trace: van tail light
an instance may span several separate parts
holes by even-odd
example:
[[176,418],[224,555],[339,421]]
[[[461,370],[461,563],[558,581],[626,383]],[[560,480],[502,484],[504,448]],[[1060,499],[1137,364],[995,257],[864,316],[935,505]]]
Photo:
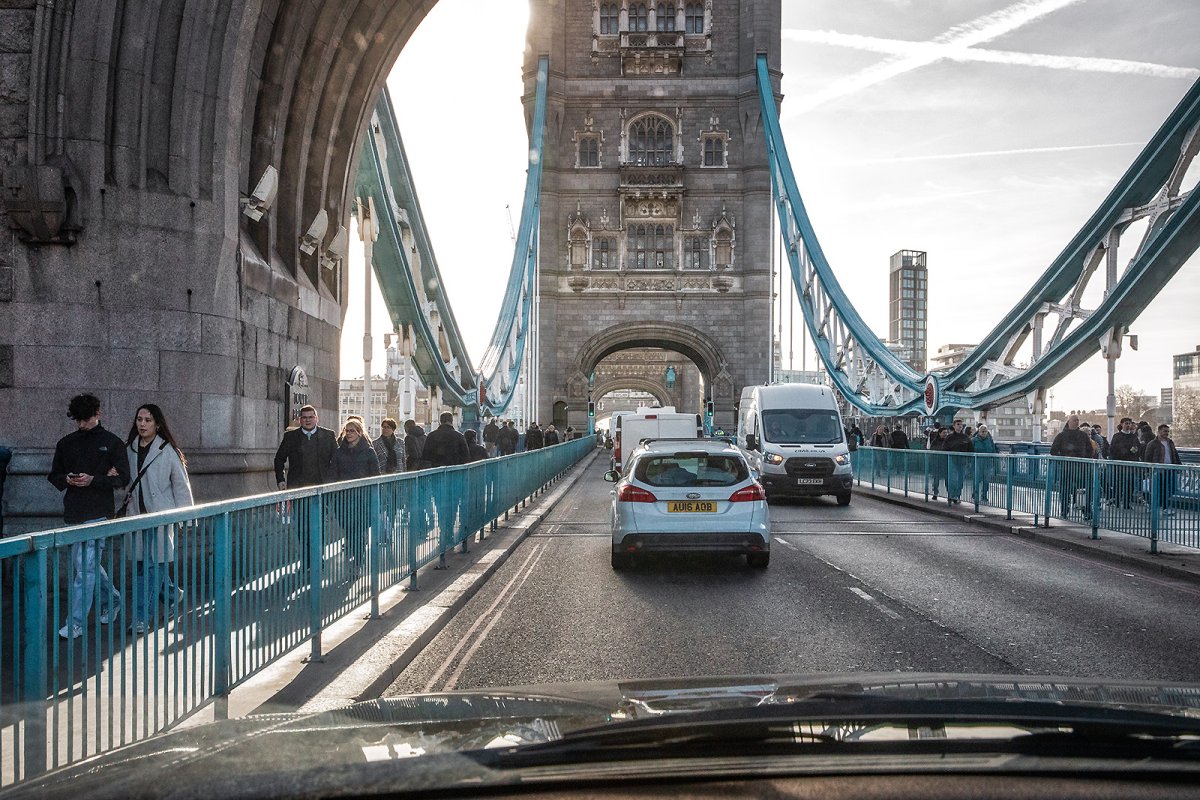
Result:
[[629,502],[645,502],[652,503],[657,502],[656,496],[652,493],[644,489],[630,484],[627,484],[618,491],[617,497],[618,501]]
[[729,498],[729,502],[737,502],[766,501],[766,495],[761,485],[755,483],[749,486],[744,487],[734,492]]

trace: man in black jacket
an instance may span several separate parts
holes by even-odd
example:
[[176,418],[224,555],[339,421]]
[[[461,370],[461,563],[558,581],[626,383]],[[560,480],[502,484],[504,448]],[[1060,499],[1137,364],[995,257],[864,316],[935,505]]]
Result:
[[[1059,461],[1053,465],[1058,474],[1057,482],[1063,518],[1068,517],[1073,496],[1079,488],[1086,488],[1084,505],[1081,510],[1084,519],[1090,519],[1091,494],[1090,489],[1091,482],[1090,469],[1081,464],[1073,462]],[[1092,459],[1097,451],[1089,435],[1080,429],[1079,416],[1072,414],[1067,420],[1064,428],[1055,438],[1051,446],[1050,455],[1067,458]]]
[[280,490],[318,485],[329,482],[333,477],[332,461],[336,447],[336,436],[332,430],[318,426],[318,413],[312,405],[305,405],[299,411],[299,427],[285,432],[274,459],[274,468],[277,485]]
[[424,430],[413,419],[405,420],[404,426],[406,434],[404,442],[407,456],[407,471],[414,471],[424,469],[430,466],[424,455],[424,447],[427,436]]
[[1113,493],[1116,500],[1123,508],[1130,508],[1142,476],[1143,470],[1139,467],[1134,467],[1131,463],[1142,461],[1144,446],[1137,434],[1134,421],[1128,417],[1121,420],[1119,429],[1113,436],[1109,446],[1110,457],[1115,462],[1126,462],[1113,464]]
[[527,428],[525,438],[524,450],[527,452],[533,450],[542,448],[544,445],[544,437],[543,433],[536,422],[531,422]]
[[497,455],[498,439],[500,428],[493,416],[489,420],[483,431],[483,440],[485,449],[489,457]]
[[[952,504],[959,504],[961,500],[961,493],[965,474],[967,470],[973,470],[972,462],[962,456],[947,456],[948,463],[947,484],[947,491],[948,501]],[[973,448],[970,437],[964,432],[965,424],[963,420],[954,420],[951,431],[944,441],[942,449],[947,452],[960,453],[973,453]]]
[[1155,478],[1158,504],[1163,510],[1162,515],[1169,515],[1175,512],[1168,507],[1175,489],[1175,471],[1167,468],[1171,465],[1180,465],[1181,461],[1176,445],[1170,437],[1170,427],[1165,424],[1160,424],[1157,429],[1157,437],[1145,446],[1144,461],[1158,466],[1153,473]]
[[425,437],[423,458],[433,467],[453,466],[468,463],[470,455],[465,436],[453,428],[453,414],[447,412],[440,415],[440,426]]
[[[80,394],[70,401],[68,415],[76,422],[77,430],[58,441],[48,479],[60,491],[64,491],[64,522],[71,525],[104,520],[114,516],[114,490],[130,483],[130,473],[123,440],[100,426],[100,401],[92,394]],[[69,591],[69,618],[59,632],[63,638],[73,639],[81,636],[99,583],[100,622],[107,625],[121,613],[122,601],[101,562],[107,539],[101,538],[70,545],[74,576]]]
[[891,448],[906,450],[909,448],[909,439],[899,424],[897,424],[891,434]]
[[497,446],[500,456],[510,455],[516,452],[516,448],[519,440],[519,436],[512,420],[508,420],[504,427],[500,429],[497,439]]

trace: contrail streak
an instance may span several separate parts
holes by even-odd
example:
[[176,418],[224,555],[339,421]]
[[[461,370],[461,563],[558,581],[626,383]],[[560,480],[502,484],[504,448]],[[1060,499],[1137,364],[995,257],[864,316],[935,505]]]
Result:
[[952,28],[932,39],[938,48],[887,61],[832,84],[824,90],[796,98],[789,103],[788,116],[810,110],[830,101],[856,92],[948,57],[948,51],[954,49],[964,50],[999,37],[1081,0],[1027,0]]
[[969,159],[984,157],[1066,152],[1127,147],[1142,147],[1145,142],[1128,142],[1085,145],[1027,148],[1006,150],[980,151],[963,153],[937,154],[893,157],[873,159],[856,159],[852,161],[842,162],[842,165],[862,165],[946,160]]
[[1200,76],[1200,69],[1180,67],[1128,60],[1026,53],[975,48],[964,48],[929,42],[916,42],[840,33],[832,31],[787,30],[782,33],[787,40],[810,44],[824,44],[882,53],[909,58],[918,57],[930,57],[961,62],[985,62],[1089,72],[1124,74],[1153,77],[1195,79]]

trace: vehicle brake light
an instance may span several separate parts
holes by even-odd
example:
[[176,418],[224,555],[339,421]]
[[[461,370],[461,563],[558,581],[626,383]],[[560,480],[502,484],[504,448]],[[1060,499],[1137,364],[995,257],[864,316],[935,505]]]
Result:
[[649,420],[653,420],[657,419],[657,415],[646,415],[643,419]]
[[766,497],[763,489],[760,484],[755,483],[749,486],[744,487],[734,492],[729,498],[729,502],[765,501]]
[[625,484],[618,492],[617,497],[618,501],[629,502],[657,502],[657,497],[652,493],[635,485]]

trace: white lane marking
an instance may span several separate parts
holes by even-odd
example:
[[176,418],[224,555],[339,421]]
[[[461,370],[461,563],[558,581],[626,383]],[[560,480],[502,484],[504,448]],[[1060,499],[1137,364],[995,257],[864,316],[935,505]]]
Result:
[[777,536],[773,537],[773,541],[776,541],[784,545],[793,550],[797,549],[797,546],[786,539]]
[[545,544],[541,544],[534,547],[519,569],[516,575],[506,584],[492,604],[480,617],[476,619],[447,657],[443,663],[428,681],[424,689],[426,693],[434,691],[435,684],[449,668],[458,654],[469,642],[473,634],[504,599],[509,590],[520,578],[525,569],[540,553]]
[[443,691],[449,691],[455,689],[459,678],[474,655],[517,595],[524,584],[537,568],[541,558],[549,547],[544,545],[542,550],[525,571],[518,584],[508,595],[504,602],[492,617],[488,624],[479,634],[463,656],[459,664],[446,683]]
[[896,612],[880,603],[871,595],[865,591],[856,587],[847,587],[850,591],[854,593],[862,599],[870,603],[879,611],[893,620],[901,620],[902,616]]

